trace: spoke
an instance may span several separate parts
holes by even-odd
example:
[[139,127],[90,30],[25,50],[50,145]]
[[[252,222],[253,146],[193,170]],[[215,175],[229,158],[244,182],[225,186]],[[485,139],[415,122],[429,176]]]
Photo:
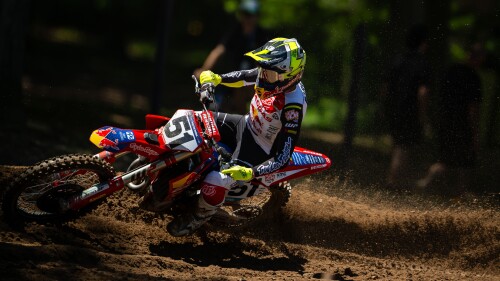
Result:
[[34,185],[28,187],[19,195],[17,203],[19,209],[20,209],[27,213],[34,214],[51,214],[42,210],[38,206],[38,199],[52,189],[65,185],[76,185],[81,186],[84,190],[99,182],[99,177],[95,172],[86,170],[74,170],[63,177],[59,175],[66,173],[63,171],[48,176],[40,182]]
[[243,199],[242,202],[245,205],[252,205],[261,207],[269,200],[271,196],[271,192],[267,190],[266,191],[253,196],[248,198]]
[[[253,196],[240,200],[237,204],[233,205],[223,206],[222,208],[226,213],[232,217],[238,217],[239,222],[229,223],[230,224],[238,225],[249,219],[255,218],[256,216],[248,213],[248,208],[254,208],[262,210],[261,208],[270,200],[272,193],[268,190],[264,191],[259,193]],[[228,218],[223,218],[224,221]]]

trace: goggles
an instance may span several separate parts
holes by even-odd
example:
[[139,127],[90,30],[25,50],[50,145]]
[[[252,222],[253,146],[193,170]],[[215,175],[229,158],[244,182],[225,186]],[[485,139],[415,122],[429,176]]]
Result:
[[258,77],[260,81],[268,83],[275,83],[279,81],[283,81],[283,76],[278,73],[278,72],[271,70],[260,68],[259,67],[258,73]]
[[272,70],[264,69],[259,67],[258,72],[258,76],[255,87],[256,92],[261,99],[265,99],[287,90],[290,87],[296,84],[300,79],[302,75],[298,75],[292,79],[285,80],[282,74]]

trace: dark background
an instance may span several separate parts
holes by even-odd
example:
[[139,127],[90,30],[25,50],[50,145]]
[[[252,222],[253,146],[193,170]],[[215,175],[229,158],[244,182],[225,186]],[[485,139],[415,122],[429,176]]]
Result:
[[[78,152],[94,153],[98,151],[87,140],[93,130],[104,125],[142,128],[145,113],[155,112],[168,116],[178,108],[200,108],[194,95],[191,75],[228,29],[237,23],[235,13],[239,2],[233,0],[201,1],[190,0],[176,1],[87,0],[59,1],[0,0],[0,85],[2,128],[1,165],[27,165],[58,154]],[[381,83],[387,68],[394,56],[404,50],[404,35],[410,26],[417,23],[427,24],[430,32],[430,51],[428,55],[437,82],[445,66],[465,59],[468,45],[477,42],[483,43],[488,54],[487,64],[480,71],[483,87],[483,101],[481,105],[481,149],[477,183],[478,190],[498,190],[500,163],[499,157],[500,131],[500,99],[498,62],[500,30],[499,3],[494,0],[401,1],[391,0],[377,1],[261,0],[261,24],[275,35],[297,38],[307,52],[308,58],[304,80],[308,93],[309,108],[300,145],[328,154],[337,165],[364,183],[379,183],[384,179],[390,148],[380,95]],[[346,162],[345,148],[342,144],[348,112],[348,97],[354,83],[358,89],[357,109],[352,131],[356,136]],[[415,177],[422,174],[435,157],[435,134],[426,138],[426,147],[415,161]],[[354,60],[355,31],[360,29],[365,45],[358,60]],[[360,71],[358,78],[353,74],[356,68]]]

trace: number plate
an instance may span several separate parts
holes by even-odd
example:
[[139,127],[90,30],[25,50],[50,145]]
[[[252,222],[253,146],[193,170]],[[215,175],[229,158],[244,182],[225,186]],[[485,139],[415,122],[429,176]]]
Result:
[[175,150],[194,152],[202,142],[202,139],[199,134],[196,127],[194,119],[194,112],[191,110],[178,110],[164,127],[163,135],[166,143],[169,147]]

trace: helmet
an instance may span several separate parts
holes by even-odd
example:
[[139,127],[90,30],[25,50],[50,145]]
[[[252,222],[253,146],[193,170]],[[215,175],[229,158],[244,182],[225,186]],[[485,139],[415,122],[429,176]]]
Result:
[[255,60],[258,66],[258,76],[255,89],[260,98],[264,99],[280,93],[285,93],[290,90],[295,88],[295,85],[299,83],[304,70],[306,59],[306,53],[295,38],[290,39],[284,38],[276,38],[269,41],[263,46],[255,50],[244,54]]

